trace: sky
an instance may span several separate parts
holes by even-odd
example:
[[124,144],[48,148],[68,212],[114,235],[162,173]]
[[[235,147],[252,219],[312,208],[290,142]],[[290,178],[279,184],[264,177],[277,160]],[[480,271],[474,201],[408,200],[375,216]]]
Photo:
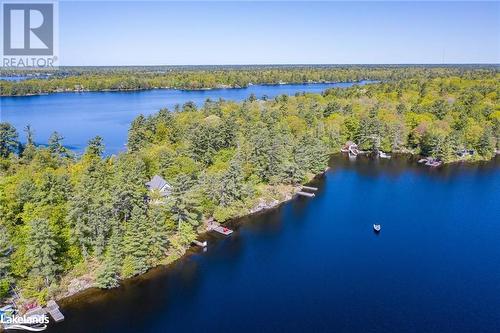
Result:
[[285,1],[275,2],[166,2],[122,1],[104,2],[98,1],[74,2],[64,1],[59,3],[59,48],[61,65],[195,65],[222,64],[340,64],[475,63],[500,63],[500,2],[289,2]]

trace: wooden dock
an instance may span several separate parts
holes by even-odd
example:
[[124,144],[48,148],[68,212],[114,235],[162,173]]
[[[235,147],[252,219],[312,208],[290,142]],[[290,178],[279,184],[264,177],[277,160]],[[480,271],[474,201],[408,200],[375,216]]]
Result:
[[227,228],[222,226],[219,223],[212,221],[208,223],[207,230],[210,231],[212,230],[227,236],[233,233],[233,230]]
[[198,246],[203,247],[207,247],[208,244],[207,241],[201,242],[197,240],[194,240],[193,243]]
[[313,193],[306,192],[300,191],[296,193],[298,194],[297,195],[309,197],[315,197],[315,194]]
[[55,301],[51,300],[47,303],[46,312],[53,318],[55,322],[60,322],[64,320],[65,319],[59,308],[59,307]]
[[211,229],[219,233],[227,236],[233,233],[233,230],[229,229],[225,227],[219,226],[217,226]]
[[58,305],[55,301],[51,300],[49,300],[45,308],[38,306],[32,309],[28,310],[25,314],[26,317],[35,316],[39,316],[43,315],[48,314],[52,317],[55,322],[60,322],[64,320],[64,316],[60,310]]
[[302,186],[302,190],[303,189],[311,191],[316,191],[319,189],[315,187],[306,186]]

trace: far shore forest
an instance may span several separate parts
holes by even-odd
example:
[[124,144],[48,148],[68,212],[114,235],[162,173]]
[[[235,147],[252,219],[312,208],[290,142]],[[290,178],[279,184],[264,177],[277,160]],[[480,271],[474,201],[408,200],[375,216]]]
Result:
[[[203,222],[210,218],[222,222],[248,213],[259,204],[285,199],[300,185],[325,170],[330,153],[338,153],[346,141],[354,141],[362,150],[410,153],[438,159],[445,163],[491,159],[500,147],[500,74],[497,67],[452,66],[440,67],[357,67],[343,68],[303,67],[212,69],[193,71],[179,69],[163,73],[127,70],[131,72],[89,70],[72,73],[64,77],[1,83],[2,95],[20,95],[80,88],[91,90],[116,89],[147,89],[152,87],[209,88],[220,85],[241,86],[260,83],[342,81],[369,79],[381,82],[360,86],[330,89],[321,94],[282,95],[272,99],[254,95],[242,102],[207,100],[201,108],[189,102],[172,110],[163,109],[151,116],[138,116],[130,126],[126,151],[115,156],[104,156],[105,144],[99,135],[91,139],[84,153],[79,157],[64,146],[64,133],[54,133],[46,146],[36,146],[36,126],[17,129],[7,122],[0,123],[0,300],[8,298],[14,286],[24,302],[44,302],[67,295],[68,291],[91,286],[110,288],[118,286],[121,280],[143,273],[152,267],[169,263],[183,255],[191,243],[204,228]],[[145,185],[154,175],[161,175],[172,187],[172,193],[165,199],[157,193],[148,191]],[[19,131],[26,131],[27,142],[19,142]]]

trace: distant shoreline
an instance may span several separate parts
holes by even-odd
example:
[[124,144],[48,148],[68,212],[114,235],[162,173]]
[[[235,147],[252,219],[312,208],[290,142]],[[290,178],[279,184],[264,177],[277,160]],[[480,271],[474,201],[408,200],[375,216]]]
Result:
[[90,93],[109,92],[113,93],[118,92],[135,92],[157,90],[167,90],[190,91],[206,91],[230,89],[246,89],[252,86],[273,86],[296,85],[308,85],[331,84],[351,83],[356,84],[365,82],[366,84],[379,83],[381,80],[360,79],[362,80],[350,81],[335,81],[293,82],[271,83],[251,83],[245,86],[228,86],[224,85],[220,86],[203,88],[187,88],[165,87],[139,88],[129,89],[107,89],[93,90],[87,89],[77,90],[71,89],[37,93],[32,93],[20,95],[0,95],[0,98],[5,97],[24,97],[41,96],[64,93]]

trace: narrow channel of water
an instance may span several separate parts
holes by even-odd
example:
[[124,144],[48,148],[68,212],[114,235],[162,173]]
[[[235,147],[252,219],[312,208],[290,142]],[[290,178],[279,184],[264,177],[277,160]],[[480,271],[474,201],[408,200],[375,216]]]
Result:
[[[432,170],[405,157],[382,160],[359,158],[355,163],[339,155],[331,159],[331,170],[314,184],[320,188],[315,198],[299,198],[286,203],[277,209],[242,219],[236,223],[236,232],[228,238],[210,235],[208,253],[196,251],[171,267],[158,268],[139,278],[127,282],[119,289],[108,291],[91,290],[63,303],[64,322],[51,327],[50,333],[211,332],[500,332],[500,158],[487,163],[452,165]],[[375,234],[371,226],[376,222],[383,226],[379,235]]]

